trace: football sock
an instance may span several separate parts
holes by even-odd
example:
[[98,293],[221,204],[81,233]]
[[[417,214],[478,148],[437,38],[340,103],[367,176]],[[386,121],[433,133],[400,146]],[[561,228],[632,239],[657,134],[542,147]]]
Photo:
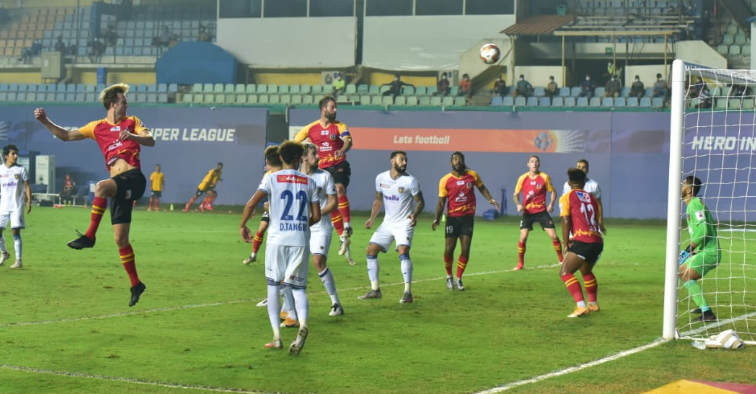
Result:
[[583,275],[584,285],[588,300],[591,303],[597,303],[597,298],[598,288],[596,279],[594,273]]
[[98,229],[104,213],[106,209],[107,202],[107,198],[103,197],[95,197],[93,200],[92,206],[90,226],[85,234],[86,238],[95,239],[96,233]]
[[453,256],[448,256],[444,255],[444,262],[447,275],[447,277],[452,277],[452,270]]
[[578,279],[571,273],[566,274],[561,276],[561,280],[564,282],[566,287],[568,291],[572,296],[574,300],[578,303],[583,302],[583,307],[585,306],[582,288]]
[[456,278],[461,278],[465,270],[468,260],[469,259],[460,255],[458,259],[456,276],[458,277]]
[[703,312],[709,311],[710,309],[707,302],[704,297],[702,290],[699,284],[694,280],[689,280],[684,283],[684,287],[688,290],[689,295],[690,295],[694,302],[701,310]]
[[253,241],[253,253],[257,253],[262,243],[264,235],[264,232],[260,232],[258,231],[255,235]]
[[192,197],[191,198],[187,204],[187,207],[191,207],[192,204],[196,201],[197,197],[196,195]]
[[307,325],[309,310],[309,301],[306,292],[306,288],[299,288],[295,289],[290,289],[293,294],[294,302],[294,306],[297,312],[299,322],[301,327],[306,327]]
[[154,204],[154,209],[157,210],[158,208],[159,203],[159,199],[156,198]]
[[520,265],[524,265],[524,257],[526,250],[526,242],[524,241],[519,241],[518,244],[518,261]]
[[4,253],[2,254],[8,253],[5,242],[4,237],[3,239],[1,232],[0,235],[0,252]]
[[344,229],[343,217],[342,216],[338,209],[335,209],[331,211],[331,220],[333,225],[336,230],[338,235],[341,236],[343,235]]
[[331,299],[332,304],[340,303],[336,289],[335,280],[334,282],[333,276],[329,268],[327,266],[323,272],[317,273],[323,283],[324,286]]
[[371,290],[379,290],[379,283],[378,279],[379,275],[379,264],[377,256],[373,256],[367,255],[367,263],[368,275],[371,282]]
[[131,244],[123,248],[119,248],[119,252],[120,258],[124,268],[128,274],[132,287],[140,283],[140,281],[137,274],[137,270],[135,264],[135,256]]
[[279,316],[280,310],[279,285],[272,285],[268,284],[267,299],[267,306],[269,317],[270,322],[273,330],[274,335],[274,339],[280,339],[280,314]]
[[14,241],[14,245],[16,260],[22,260],[22,245],[23,243],[20,234],[15,234],[14,236],[13,234]]
[[351,215],[350,214],[350,206],[348,198],[346,195],[338,196],[338,209],[342,216],[346,227],[351,227],[350,224]]
[[563,260],[563,256],[561,244],[560,240],[558,238],[554,240],[552,240],[552,242],[553,246],[558,256],[559,262],[562,262]]
[[410,258],[409,254],[403,254],[399,256],[401,264],[401,269],[403,277],[405,284],[405,292],[411,292],[411,286],[413,269],[412,262]]
[[208,202],[209,205],[212,205],[217,197],[217,194],[213,194],[215,195],[210,196]]

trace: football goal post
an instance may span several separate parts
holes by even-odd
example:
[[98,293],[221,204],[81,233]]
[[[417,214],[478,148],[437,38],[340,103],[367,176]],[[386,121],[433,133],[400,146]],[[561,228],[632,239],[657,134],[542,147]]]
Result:
[[[754,94],[756,90],[756,70],[740,70],[714,69],[674,60],[671,83],[670,157],[668,197],[663,334],[664,339],[704,339],[728,329],[734,329],[745,342],[752,345],[756,344],[756,154],[756,112],[754,108]],[[683,283],[678,276],[681,264],[680,252],[690,244],[686,213],[686,205],[681,196],[682,182],[689,176],[698,177],[702,184],[697,195],[710,212],[712,224],[718,236],[719,264],[693,283]],[[705,300],[716,318],[709,314],[702,320],[701,300]],[[698,210],[695,215],[700,222],[704,214]],[[690,257],[686,260],[686,267],[695,264]],[[704,244],[711,248],[710,238]]]

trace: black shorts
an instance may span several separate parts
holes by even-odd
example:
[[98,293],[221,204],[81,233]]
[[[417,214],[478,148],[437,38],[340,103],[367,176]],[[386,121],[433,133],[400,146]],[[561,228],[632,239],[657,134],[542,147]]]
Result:
[[542,229],[554,229],[555,227],[554,223],[552,219],[547,211],[537,213],[533,214],[523,214],[521,220],[520,225],[520,229],[524,229],[533,230],[533,223],[537,222],[541,224]]
[[161,198],[162,196],[162,192],[160,191],[151,191],[151,197]]
[[601,256],[603,249],[603,242],[592,243],[588,243],[577,241],[573,241],[571,246],[568,248],[568,252],[572,252],[585,261],[589,263],[594,263],[598,261]]
[[334,179],[334,184],[341,184],[345,187],[349,186],[350,181],[351,169],[349,164],[347,161],[343,161],[336,165],[329,167],[323,169],[331,174]]
[[474,215],[467,215],[465,216],[451,217],[447,217],[446,221],[445,232],[445,238],[457,238],[461,236],[467,236],[472,237],[473,233],[474,221]]
[[195,194],[196,197],[199,197],[204,193],[210,194],[212,191],[212,193],[216,193],[215,186],[213,186],[205,189],[204,190],[198,189],[197,190]]
[[116,196],[110,199],[111,219],[112,224],[120,224],[131,223],[133,205],[133,201],[140,199],[145,193],[147,183],[144,174],[138,169],[133,169],[112,177],[117,186]]

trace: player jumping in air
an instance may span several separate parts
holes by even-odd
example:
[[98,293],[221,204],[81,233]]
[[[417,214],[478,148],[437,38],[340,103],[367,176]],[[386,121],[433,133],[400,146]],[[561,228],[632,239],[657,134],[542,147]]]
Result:
[[[562,262],[563,258],[560,240],[555,230],[555,226],[549,212],[553,212],[556,194],[549,176],[540,171],[540,160],[538,156],[532,155],[528,161],[529,171],[520,176],[515,186],[513,198],[518,212],[522,212],[522,218],[520,222],[520,238],[518,244],[518,250],[519,262],[514,270],[521,270],[524,265],[524,257],[526,250],[526,245],[529,232],[533,230],[533,223],[538,222],[551,238],[554,249],[558,256],[559,262]],[[547,192],[551,193],[550,203],[546,206],[546,199]],[[523,201],[521,204],[519,194],[523,193]]]
[[[584,190],[586,175],[584,171],[576,168],[571,168],[567,172],[571,191],[560,198],[563,237],[566,252],[563,263],[560,268],[560,276],[567,289],[577,304],[576,308],[568,317],[572,318],[583,316],[592,312],[600,311],[597,301],[598,286],[596,278],[592,271],[594,266],[600,257],[604,246],[603,240],[598,223],[603,223],[603,216],[601,208],[592,194]],[[581,271],[589,303],[585,304],[582,288],[579,281],[573,274],[579,269]]]
[[350,220],[350,207],[347,195],[347,188],[350,182],[351,169],[346,157],[346,152],[350,150],[353,144],[351,134],[346,125],[336,119],[338,107],[334,98],[330,96],[326,96],[318,102],[321,113],[320,119],[308,124],[299,131],[294,138],[294,142],[301,142],[307,139],[318,147],[319,167],[332,175],[336,184],[336,188],[339,204],[338,209],[331,212],[331,220],[340,238],[341,245],[338,255],[345,255],[349,264],[354,265],[349,246],[351,242],[349,238],[353,232]]

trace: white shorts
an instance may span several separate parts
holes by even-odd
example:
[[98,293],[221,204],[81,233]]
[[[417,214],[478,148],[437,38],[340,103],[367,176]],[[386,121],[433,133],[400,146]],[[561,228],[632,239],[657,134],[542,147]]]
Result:
[[333,230],[326,232],[312,231],[310,237],[310,252],[314,255],[324,255],[327,259],[329,251],[332,238]]
[[24,212],[23,207],[11,212],[0,212],[0,229],[4,229],[7,228],[8,221],[10,220],[12,229],[24,229],[25,227]]
[[308,271],[308,265],[309,251],[307,246],[295,246],[273,245],[267,244],[265,255],[265,273],[268,281],[278,284],[282,281],[290,285],[294,288],[306,288]]
[[410,221],[408,220],[397,223],[389,223],[383,222],[372,236],[369,242],[380,246],[383,252],[386,252],[394,240],[396,241],[396,247],[403,246],[411,247],[414,228],[409,225]]

